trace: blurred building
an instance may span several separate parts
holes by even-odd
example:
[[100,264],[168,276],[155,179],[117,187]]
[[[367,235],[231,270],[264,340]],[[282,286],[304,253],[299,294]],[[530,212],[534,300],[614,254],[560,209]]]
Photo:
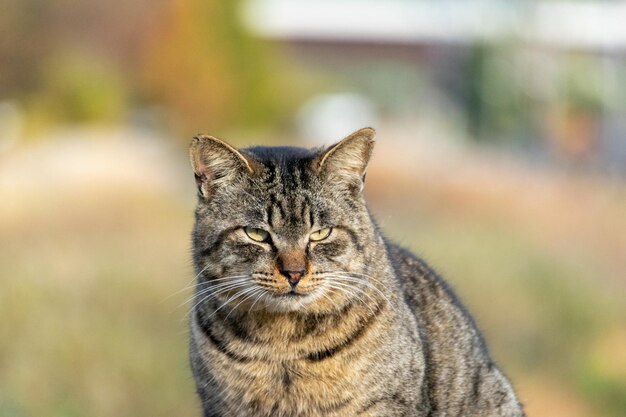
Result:
[[249,0],[244,10],[245,23],[257,35],[277,45],[302,67],[317,73],[326,73],[341,80],[334,88],[339,92],[357,93],[370,98],[383,119],[395,123],[421,123],[425,118],[456,126],[463,136],[477,140],[521,146],[535,155],[547,155],[575,166],[591,166],[626,172],[626,63],[624,55],[626,48],[626,2],[436,1],[381,0],[377,1],[351,0]]

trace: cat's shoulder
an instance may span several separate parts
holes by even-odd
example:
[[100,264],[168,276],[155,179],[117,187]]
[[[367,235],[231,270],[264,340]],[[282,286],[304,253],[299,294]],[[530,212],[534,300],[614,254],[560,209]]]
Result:
[[395,273],[395,277],[409,306],[425,323],[437,321],[439,326],[444,325],[450,326],[449,335],[456,334],[460,338],[465,337],[469,332],[478,347],[485,357],[490,357],[483,337],[470,313],[447,282],[431,267],[424,260],[403,247],[385,239],[388,256]]
[[439,286],[448,290],[450,289],[445,282],[437,273],[426,261],[409,250],[396,243],[385,238],[385,245],[390,262],[398,279],[403,285],[414,283],[418,283]]
[[452,306],[461,311],[465,315],[470,316],[462,303],[448,283],[423,259],[407,249],[385,238],[385,243],[389,260],[394,270],[396,279],[405,293],[412,296],[412,298],[419,298],[422,305],[432,302],[443,302]]

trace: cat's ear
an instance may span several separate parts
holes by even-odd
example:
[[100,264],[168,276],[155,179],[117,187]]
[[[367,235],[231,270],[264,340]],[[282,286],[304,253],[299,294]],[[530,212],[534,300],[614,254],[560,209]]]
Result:
[[323,152],[316,160],[320,173],[324,173],[334,180],[351,185],[356,185],[359,191],[362,190],[364,182],[366,169],[374,147],[375,130],[369,127],[358,130]]
[[251,158],[249,159],[236,149],[220,139],[206,135],[198,135],[193,138],[190,147],[190,158],[198,189],[199,194],[205,198],[209,197],[216,187],[234,180],[242,174],[252,174],[254,171],[254,162]]

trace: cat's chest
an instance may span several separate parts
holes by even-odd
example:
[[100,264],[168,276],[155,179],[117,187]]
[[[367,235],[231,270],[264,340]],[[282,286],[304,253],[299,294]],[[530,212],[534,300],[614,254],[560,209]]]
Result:
[[382,308],[366,310],[365,314],[343,315],[335,319],[331,317],[304,323],[286,318],[275,319],[270,326],[245,326],[239,322],[239,328],[222,320],[210,321],[198,316],[192,328],[192,336],[198,351],[195,364],[199,387],[205,394],[207,401],[223,411],[223,416],[260,416],[281,415],[314,417],[319,416],[341,417],[358,415],[374,399],[392,397],[399,392],[414,391],[419,393],[419,372],[423,365],[415,327],[402,325],[394,319],[393,310]]
[[[232,415],[263,415],[352,416],[372,398],[380,396],[380,382],[396,371],[386,375],[381,364],[381,358],[398,356],[394,350],[399,342],[383,331],[389,324],[384,316],[371,316],[358,325],[340,332],[326,329],[322,337],[315,336],[308,338],[303,336],[290,342],[278,343],[279,335],[275,335],[274,344],[251,340],[227,338],[232,333],[223,329],[219,326],[195,328],[203,332],[195,333],[199,342],[201,359],[208,374],[204,383],[210,385],[213,401],[223,404],[225,410],[241,410]],[[411,373],[410,367],[404,366],[399,372]],[[393,363],[400,369],[403,362],[396,359]]]
[[353,415],[355,409],[372,395],[368,391],[368,375],[358,372],[365,365],[358,357],[350,361],[329,360],[318,362],[311,362],[304,360],[277,362],[260,362],[232,365],[228,366],[224,363],[213,367],[213,377],[223,390],[232,394],[231,398],[243,409],[247,409],[247,415],[252,415],[256,412],[288,413],[297,416],[299,410],[308,410],[306,415],[315,416],[336,415],[334,416]]

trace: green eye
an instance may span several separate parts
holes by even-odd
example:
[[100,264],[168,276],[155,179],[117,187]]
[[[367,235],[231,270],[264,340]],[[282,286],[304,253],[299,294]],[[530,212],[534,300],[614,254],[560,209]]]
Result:
[[313,241],[321,241],[329,237],[330,233],[331,235],[332,228],[325,228],[314,232],[310,234],[310,240]]
[[255,241],[259,242],[263,242],[269,239],[269,232],[266,231],[262,229],[251,227],[246,227],[245,226],[244,231],[249,238]]

